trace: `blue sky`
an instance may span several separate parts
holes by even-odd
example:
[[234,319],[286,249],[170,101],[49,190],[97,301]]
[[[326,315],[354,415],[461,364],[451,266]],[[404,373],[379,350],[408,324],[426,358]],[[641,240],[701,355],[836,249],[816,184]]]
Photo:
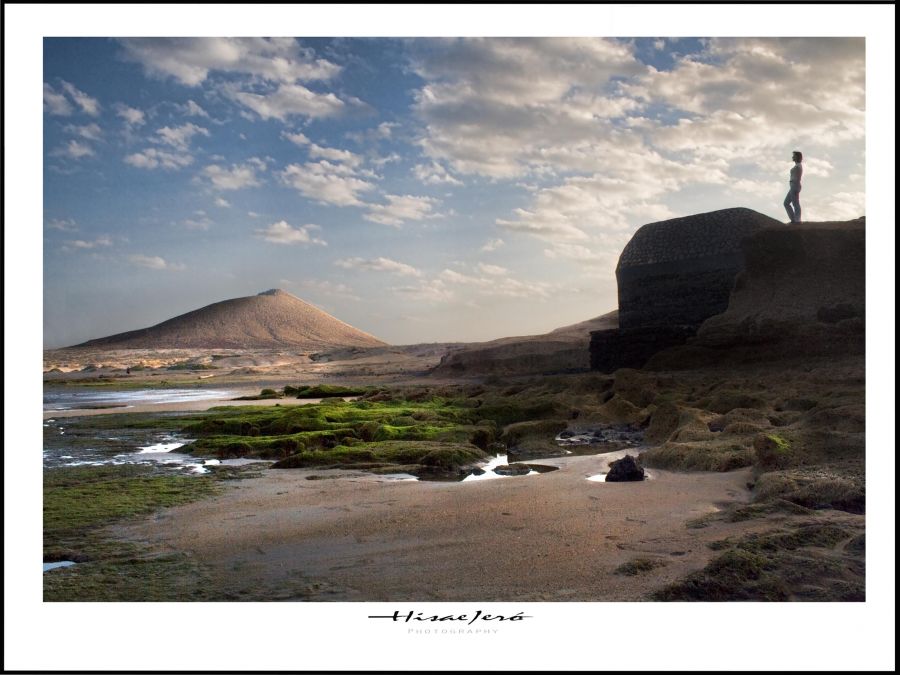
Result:
[[747,206],[784,221],[783,202],[792,149],[805,152],[803,202],[805,220],[843,219],[865,215],[865,42],[862,38],[674,39],[545,38],[479,39],[49,38],[44,40],[44,346],[54,347],[152,324],[209,303],[280,287],[391,343],[471,340],[542,332],[604,313],[616,307],[615,263],[632,233],[646,222],[733,206]]

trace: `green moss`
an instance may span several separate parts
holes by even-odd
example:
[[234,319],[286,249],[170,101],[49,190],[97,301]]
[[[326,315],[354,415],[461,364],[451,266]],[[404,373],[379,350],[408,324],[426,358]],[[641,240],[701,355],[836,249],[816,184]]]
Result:
[[212,494],[216,489],[216,482],[207,476],[152,475],[152,468],[141,465],[121,465],[100,467],[73,467],[45,471],[43,498],[44,530],[45,541],[66,532],[96,526],[115,519],[152,511],[157,508],[179,504]]
[[427,441],[423,442],[405,441],[383,441],[350,447],[341,445],[330,449],[301,452],[279,461],[272,466],[277,469],[332,466],[343,466],[360,464],[386,466],[391,465],[404,466],[417,465],[424,469],[454,470],[464,465],[486,459],[486,455],[474,446]]
[[[750,534],[736,541],[724,540],[711,543],[710,548],[722,552],[703,569],[653,594],[652,599],[682,601],[723,601],[748,600],[781,601],[791,599],[844,601],[865,599],[863,553],[852,547],[854,530],[828,523],[810,522],[791,530],[779,530]],[[843,553],[839,553],[839,544],[850,539]]]
[[661,446],[656,447],[641,453],[641,461],[646,466],[658,468],[687,471],[728,471],[752,465],[754,456],[751,450],[741,445],[718,442],[706,443],[679,443],[669,442]]

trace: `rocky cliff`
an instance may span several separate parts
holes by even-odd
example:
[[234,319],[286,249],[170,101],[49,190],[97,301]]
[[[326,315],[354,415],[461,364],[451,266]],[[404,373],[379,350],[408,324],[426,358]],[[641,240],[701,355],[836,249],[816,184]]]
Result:
[[737,276],[726,310],[707,319],[685,346],[656,355],[647,365],[673,367],[712,361],[746,362],[813,356],[863,354],[865,345],[865,217],[850,221],[807,223],[766,228],[743,241],[745,270]]
[[732,208],[647,224],[638,230],[622,252],[616,271],[619,302],[619,324],[617,328],[592,333],[590,352],[592,369],[608,372],[624,367],[641,367],[650,356],[664,348],[683,343],[694,334],[704,320],[725,310],[736,277],[744,267],[744,254],[741,244],[745,238],[767,227],[779,226],[778,221],[746,208]]

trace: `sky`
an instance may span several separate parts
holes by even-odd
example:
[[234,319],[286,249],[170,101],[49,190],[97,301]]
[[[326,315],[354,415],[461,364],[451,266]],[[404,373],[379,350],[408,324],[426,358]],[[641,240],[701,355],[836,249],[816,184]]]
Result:
[[544,332],[606,313],[616,307],[615,266],[624,244],[645,223],[724,208],[745,206],[785,222],[784,201],[793,149],[804,152],[803,220],[847,219],[865,215],[865,38],[256,38],[44,38],[43,90],[44,346],[50,348],[147,326],[214,302],[279,287],[392,344],[483,340]]

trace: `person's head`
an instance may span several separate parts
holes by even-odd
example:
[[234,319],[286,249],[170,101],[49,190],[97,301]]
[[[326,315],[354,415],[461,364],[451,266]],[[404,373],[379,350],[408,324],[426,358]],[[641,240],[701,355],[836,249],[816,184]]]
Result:
[[800,162],[802,162],[802,153],[799,151],[794,151],[792,155],[792,158],[795,163]]

